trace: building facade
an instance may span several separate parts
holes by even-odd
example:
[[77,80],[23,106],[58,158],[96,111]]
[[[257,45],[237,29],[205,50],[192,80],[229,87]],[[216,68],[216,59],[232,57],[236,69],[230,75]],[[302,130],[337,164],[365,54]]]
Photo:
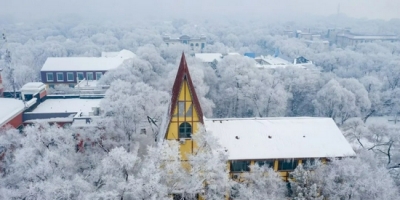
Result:
[[200,104],[190,77],[189,70],[183,54],[173,87],[170,108],[168,115],[168,126],[164,134],[163,139],[167,141],[172,140],[179,141],[180,145],[180,154],[183,162],[187,160],[186,154],[193,154],[193,150],[197,147],[191,136],[197,132],[201,124],[216,138],[227,153],[229,162],[227,163],[230,173],[231,178],[238,181],[242,181],[245,173],[251,173],[250,166],[255,164],[262,165],[267,165],[271,167],[281,175],[283,179],[287,181],[290,173],[300,164],[308,162],[312,163],[318,160],[325,162],[330,158],[346,157],[355,156],[355,153],[352,148],[335,123],[331,118],[300,117],[266,118],[204,119]]
[[172,38],[168,36],[164,36],[163,39],[163,40],[167,45],[180,44],[186,44],[190,46],[191,50],[195,51],[196,52],[202,52],[206,45],[206,37],[202,36],[198,38],[192,38],[186,35],[183,35],[178,38]]
[[98,80],[108,71],[116,68],[122,65],[125,60],[135,57],[135,54],[127,50],[123,50],[118,53],[113,52],[109,53],[103,53],[101,57],[48,57],[41,70],[41,81],[50,87],[61,84],[67,85],[73,88],[79,81],[86,80]]

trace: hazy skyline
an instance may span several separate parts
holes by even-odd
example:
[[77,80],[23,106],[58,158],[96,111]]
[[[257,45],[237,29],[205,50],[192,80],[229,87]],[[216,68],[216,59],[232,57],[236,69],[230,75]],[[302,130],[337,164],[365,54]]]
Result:
[[217,1],[207,0],[149,0],[145,1],[131,0],[120,0],[116,1],[106,0],[0,0],[0,14],[11,15],[18,19],[42,19],[54,17],[60,15],[71,14],[80,16],[89,19],[125,19],[136,18],[140,19],[147,18],[209,18],[222,16],[243,18],[247,17],[254,18],[260,17],[294,19],[300,16],[307,16],[314,15],[325,16],[337,14],[339,4],[340,6],[340,12],[350,17],[374,19],[383,19],[400,18],[400,14],[397,10],[400,6],[400,0],[296,0],[250,0],[246,1],[236,0],[221,0]]

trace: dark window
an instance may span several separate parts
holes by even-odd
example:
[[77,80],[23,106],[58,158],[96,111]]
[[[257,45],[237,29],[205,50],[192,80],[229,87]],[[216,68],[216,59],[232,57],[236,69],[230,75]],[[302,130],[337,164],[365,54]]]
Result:
[[179,129],[179,138],[191,138],[192,130],[192,129],[191,125],[187,122],[184,122],[180,124]]
[[53,88],[53,90],[55,86],[54,85],[54,84],[49,84],[49,88]]
[[102,72],[96,72],[96,80],[99,80],[101,78],[102,74]]
[[47,81],[50,82],[50,81],[53,82],[54,80],[53,73],[46,73]]
[[200,45],[197,43],[194,45],[197,47]]
[[69,84],[70,89],[71,88],[74,88],[75,86],[75,84]]
[[64,74],[62,73],[57,73],[57,81],[64,81]]
[[183,195],[181,194],[173,194],[173,200],[188,200],[199,199],[199,195],[197,194],[192,194],[194,195],[188,194]]
[[68,72],[67,75],[67,81],[74,81],[74,76],[73,72]]
[[279,160],[278,166],[278,170],[281,171],[290,171],[294,170],[297,166],[298,164],[298,160],[290,159],[286,160]]
[[91,72],[87,72],[87,80],[93,80],[93,73]]
[[201,43],[201,48],[203,49],[205,47],[205,43]]
[[77,76],[78,80],[83,80],[84,78],[84,73],[82,72],[77,72]]
[[265,166],[273,168],[274,166],[274,160],[259,160],[261,161],[256,161],[256,165],[257,163],[261,168],[261,166]]
[[250,162],[251,161],[231,161],[231,166],[230,164],[231,172],[235,172],[250,171],[250,166],[249,168]]
[[195,45],[192,43],[189,45],[192,47]]

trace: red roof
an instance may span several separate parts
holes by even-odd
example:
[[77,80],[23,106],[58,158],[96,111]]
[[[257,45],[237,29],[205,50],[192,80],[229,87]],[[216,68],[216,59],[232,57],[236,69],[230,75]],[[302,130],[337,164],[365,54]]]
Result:
[[171,101],[170,119],[171,117],[172,119],[173,113],[178,102],[178,96],[184,80],[188,80],[187,81],[189,87],[189,91],[191,95],[193,101],[194,107],[198,113],[200,122],[203,123],[203,113],[196,93],[190,75],[186,61],[184,53],[182,53],[182,55],[178,71],[175,80],[173,87]]

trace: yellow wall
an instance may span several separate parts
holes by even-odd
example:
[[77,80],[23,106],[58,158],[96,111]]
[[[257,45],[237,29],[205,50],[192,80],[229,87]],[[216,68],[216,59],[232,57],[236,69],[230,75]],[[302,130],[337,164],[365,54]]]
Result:
[[[290,171],[280,171],[278,170],[279,160],[274,160],[274,162],[273,167],[274,171],[278,172],[284,181],[288,181]],[[249,173],[251,173],[251,169],[250,172],[230,172],[230,177],[233,178],[233,175],[238,175],[238,179],[235,181],[244,181],[244,174]],[[299,159],[298,161],[298,164],[303,164],[305,163],[307,158],[303,159]],[[321,163],[326,164],[327,161],[326,158],[321,158],[319,159]],[[257,162],[255,160],[251,160],[249,165],[253,165]],[[227,165],[228,167],[229,172],[230,170],[230,162],[232,161],[229,161]],[[268,160],[267,158],[266,160]]]
[[[167,140],[179,140],[179,125],[185,122],[189,123],[192,128],[192,133],[196,133],[199,129],[200,117],[197,112],[193,103],[193,99],[186,80],[184,80],[181,87],[178,98],[178,102],[170,102],[176,104],[167,132],[166,137]],[[180,151],[182,160],[187,160],[187,155],[193,153],[196,147],[196,145],[191,138],[185,138],[181,140]]]

